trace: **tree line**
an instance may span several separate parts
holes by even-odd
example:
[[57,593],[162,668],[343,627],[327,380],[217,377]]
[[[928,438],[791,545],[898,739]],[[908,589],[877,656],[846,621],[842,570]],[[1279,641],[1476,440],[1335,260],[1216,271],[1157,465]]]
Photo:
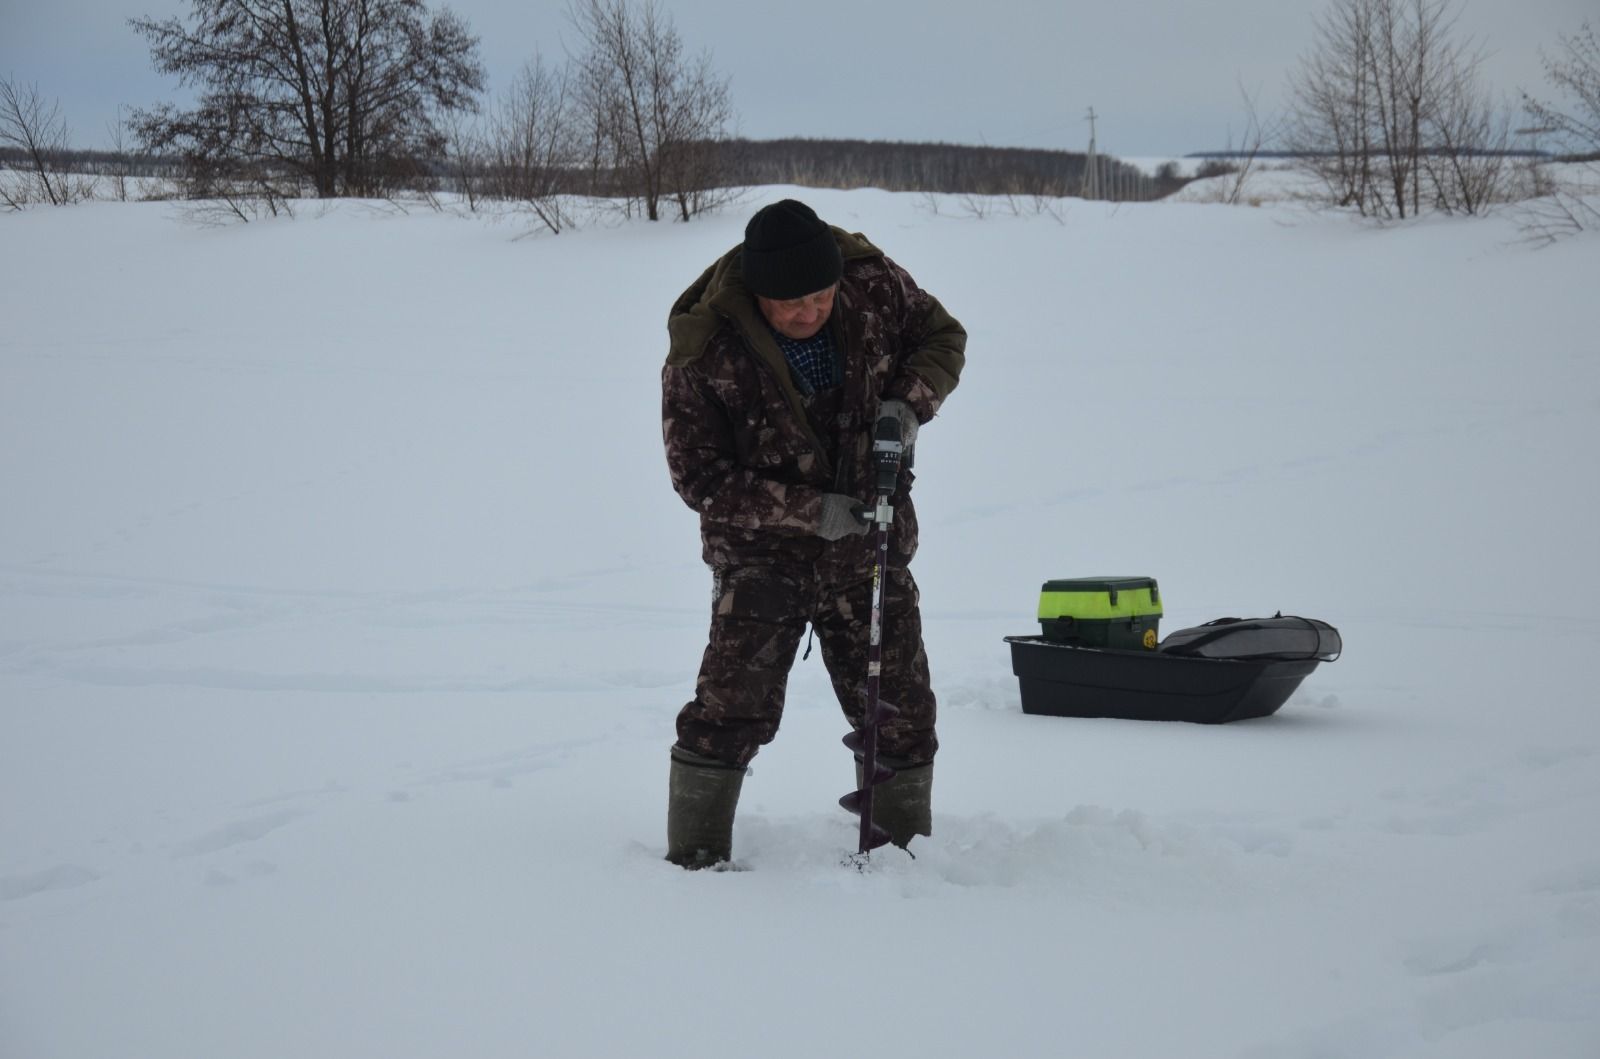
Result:
[[[836,188],[871,187],[899,191],[1042,197],[1064,197],[1082,193],[1090,160],[1087,154],[1054,150],[931,143],[793,138],[762,141],[734,140],[721,144],[721,167],[731,182],[740,185],[790,184]],[[1139,168],[1113,158],[1100,158],[1100,177],[1107,186],[1130,186],[1145,175]],[[1186,181],[1171,169],[1143,197],[1157,197],[1170,193]]]
[[[70,149],[58,109],[33,86],[0,80],[0,206],[71,202],[93,191],[72,172],[108,172],[124,190],[128,176],[163,171],[185,197],[278,207],[299,198],[455,191],[469,204],[509,201],[529,210],[552,232],[567,228],[575,196],[608,202],[631,216],[688,220],[727,201],[730,188],[774,183],[1044,198],[1106,188],[1119,198],[1160,197],[1187,179],[1169,165],[1150,178],[1116,159],[1063,151],[826,139],[737,139],[731,88],[707,52],[692,52],[658,0],[567,0],[575,44],[560,62],[534,54],[504,89],[488,95],[478,40],[461,17],[420,0],[192,0],[186,17],[130,19],[158,68],[195,93],[196,105],[136,108],[115,125],[113,150],[94,157]],[[1198,174],[1233,171],[1234,201],[1255,159],[1281,153],[1318,178],[1326,203],[1377,218],[1408,217],[1426,209],[1479,214],[1517,193],[1511,160],[1531,133],[1573,158],[1600,159],[1600,45],[1590,24],[1562,36],[1544,64],[1551,99],[1524,92],[1516,105],[1500,101],[1480,76],[1484,47],[1459,35],[1454,0],[1327,0],[1308,51],[1290,73],[1287,113],[1261,121],[1250,98],[1246,143]]]
[[156,67],[198,91],[198,106],[184,110],[168,105],[134,112],[131,125],[145,148],[181,157],[186,194],[199,198],[243,196],[272,202],[300,197],[381,196],[426,184],[452,151],[464,154],[463,172],[479,171],[488,155],[523,172],[494,186],[538,197],[544,169],[586,166],[594,177],[623,180],[654,220],[663,197],[686,190],[675,185],[674,141],[692,121],[686,105],[698,68],[683,52],[681,40],[653,0],[572,0],[568,14],[584,40],[578,55],[554,77],[535,61],[495,106],[494,142],[462,125],[481,110],[486,74],[478,55],[478,40],[456,14],[430,11],[423,0],[192,0],[188,19],[134,19],[131,27],[148,40]]
[[[503,91],[488,97],[476,38],[462,18],[418,0],[192,0],[187,17],[130,19],[130,28],[147,42],[155,67],[195,93],[196,105],[135,108],[116,131],[129,133],[137,146],[97,156],[67,150],[63,127],[52,117],[44,147],[0,132],[0,147],[45,181],[74,167],[126,176],[163,171],[186,198],[226,202],[243,217],[242,202],[278,209],[301,197],[386,196],[403,191],[453,191],[475,209],[480,201],[509,201],[527,208],[553,232],[568,227],[573,196],[603,199],[633,216],[687,220],[723,203],[735,187],[767,183],[1054,197],[1081,191],[1087,159],[1069,152],[932,144],[821,140],[748,141],[731,135],[735,117],[730,88],[706,52],[692,53],[657,0],[569,0],[566,14],[578,43],[562,63],[534,54]],[[1096,165],[1108,186],[1134,187],[1134,169],[1107,157]],[[1146,195],[1182,184],[1173,178],[1139,185]],[[57,202],[73,196],[46,182],[42,198]],[[37,114],[23,113],[20,127],[35,129]]]
[[[248,202],[276,210],[301,197],[378,197],[437,188],[456,176],[467,191],[531,204],[555,231],[562,226],[561,196],[575,189],[616,200],[654,221],[671,212],[685,220],[715,205],[721,185],[707,165],[733,118],[726,80],[716,74],[708,54],[692,55],[656,0],[569,0],[567,14],[580,43],[564,65],[548,66],[536,55],[506,91],[487,101],[478,40],[461,17],[418,0],[192,0],[187,17],[130,19],[131,29],[147,41],[155,67],[195,93],[196,105],[135,108],[124,123],[143,154],[177,160],[177,182],[183,197],[226,202],[242,217]],[[60,117],[33,88],[6,83],[18,98],[0,98],[0,147],[23,151],[26,177],[6,204],[63,200],[51,180],[70,158]]]

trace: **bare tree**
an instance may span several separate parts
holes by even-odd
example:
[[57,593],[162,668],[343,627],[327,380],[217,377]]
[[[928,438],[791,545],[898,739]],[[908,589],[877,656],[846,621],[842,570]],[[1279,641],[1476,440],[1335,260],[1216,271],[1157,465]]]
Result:
[[134,127],[147,148],[180,152],[189,164],[190,182],[201,194],[224,186],[292,196],[304,185],[319,197],[384,194],[443,152],[440,115],[474,108],[485,77],[476,57],[477,42],[461,19],[449,12],[429,13],[423,0],[194,0],[188,21],[136,19],[130,25],[149,41],[156,68],[199,90],[198,107],[186,112],[165,105],[134,114]]
[[728,82],[714,74],[709,54],[702,54],[689,63],[653,64],[656,77],[666,81],[653,95],[658,101],[657,124],[666,131],[660,152],[663,186],[678,208],[679,219],[685,221],[727,203],[731,194],[723,179],[732,160],[728,132],[733,117]]
[[[1225,177],[1208,196],[1211,201],[1235,205],[1242,201],[1250,176],[1257,171],[1259,157],[1266,145],[1281,134],[1277,122],[1262,123],[1257,102],[1259,92],[1251,93],[1240,80],[1238,87],[1244,110],[1244,123],[1241,140],[1236,148],[1231,129],[1228,135],[1224,158],[1207,162],[1198,175],[1203,176]],[[1177,180],[1175,167],[1163,175],[1158,172],[1158,181],[1173,183]]]
[[629,211],[636,205],[650,221],[660,219],[663,199],[676,203],[680,219],[686,220],[718,204],[714,191],[723,184],[719,164],[732,115],[727,81],[715,75],[708,54],[690,59],[672,22],[654,0],[571,0],[569,16],[580,36],[582,46],[574,65],[575,97],[583,119],[585,150],[598,193],[622,195]]
[[1333,201],[1367,215],[1404,217],[1418,208],[1422,116],[1438,42],[1446,22],[1448,0],[1335,0],[1315,21],[1314,47],[1291,79],[1293,103],[1288,136],[1290,147],[1305,159],[1329,189]]
[[115,121],[106,123],[106,128],[109,146],[111,150],[110,170],[113,192],[117,201],[128,201],[128,180],[130,175],[131,163],[127,147],[127,120],[124,107],[119,105]]
[[1371,83],[1373,35],[1370,0],[1340,0],[1315,19],[1315,44],[1291,78],[1292,105],[1289,129],[1290,147],[1324,183],[1336,205],[1355,208],[1364,215],[1371,213],[1375,179],[1372,171],[1374,90]]
[[1539,133],[1552,135],[1573,162],[1585,165],[1578,178],[1541,174],[1536,197],[1523,217],[1523,227],[1534,240],[1547,243],[1583,230],[1600,230],[1600,207],[1596,196],[1600,191],[1600,42],[1592,25],[1585,21],[1577,32],[1559,35],[1560,48],[1555,56],[1544,55],[1546,78],[1561,98],[1560,102],[1541,100],[1524,92],[1523,102]]
[[1480,214],[1510,197],[1512,122],[1510,107],[1496,104],[1477,84],[1475,64],[1458,66],[1453,77],[1443,82],[1426,116],[1430,147],[1422,160],[1436,208],[1449,213]]
[[66,169],[66,154],[69,149],[68,129],[60,114],[58,101],[46,101],[35,84],[24,85],[8,77],[0,82],[0,147],[14,149],[23,158],[25,168],[15,176],[0,172],[0,190],[0,205],[13,211],[35,202],[64,205],[89,197],[91,190],[87,181],[72,176]]
[[1291,80],[1293,100],[1287,144],[1324,183],[1333,202],[1369,216],[1402,218],[1419,213],[1424,207],[1477,214],[1508,195],[1506,152],[1511,148],[1510,112],[1492,103],[1477,77],[1483,51],[1457,34],[1454,0],[1335,0],[1316,21],[1315,45]]
[[1543,57],[1547,80],[1563,98],[1563,103],[1546,102],[1524,93],[1524,105],[1541,130],[1553,134],[1564,150],[1573,155],[1600,162],[1600,40],[1591,24],[1585,21],[1577,32],[1559,35],[1560,49],[1554,57],[1547,55]]
[[484,192],[487,147],[484,133],[476,120],[469,121],[459,113],[448,116],[444,126],[446,161],[454,190],[464,198],[469,212],[477,212],[480,197]]
[[1549,181],[1543,180],[1534,197],[1522,205],[1519,218],[1520,226],[1527,240],[1538,245],[1547,245],[1584,231],[1600,231],[1600,206],[1596,205],[1597,199],[1559,186],[1551,186]]
[[551,233],[559,233],[572,222],[561,196],[570,192],[581,154],[576,134],[568,73],[548,67],[538,55],[526,64],[498,103],[491,127],[487,152],[487,191],[492,196],[525,206]]
[[1424,127],[1440,96],[1456,77],[1457,47],[1451,43],[1450,32],[1455,20],[1450,0],[1381,0],[1373,4],[1378,45],[1371,53],[1377,63],[1372,79],[1377,95],[1380,138],[1388,178],[1387,187],[1399,217],[1407,216],[1407,196],[1413,216],[1421,211],[1423,163],[1426,147]]

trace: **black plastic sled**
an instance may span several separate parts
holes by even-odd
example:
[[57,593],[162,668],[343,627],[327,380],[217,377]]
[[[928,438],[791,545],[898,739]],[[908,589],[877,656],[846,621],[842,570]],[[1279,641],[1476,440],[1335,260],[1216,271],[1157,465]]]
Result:
[[1014,673],[1019,678],[1023,713],[1055,716],[1180,721],[1215,724],[1275,714],[1319,663],[1318,656],[1281,660],[1192,657],[1151,650],[1114,650],[1053,642],[1038,636],[1008,636]]

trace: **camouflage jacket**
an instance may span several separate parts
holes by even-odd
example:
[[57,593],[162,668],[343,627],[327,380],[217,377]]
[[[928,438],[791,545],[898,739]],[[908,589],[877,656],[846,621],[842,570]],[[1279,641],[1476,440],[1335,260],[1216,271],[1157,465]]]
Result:
[[[700,515],[704,558],[712,567],[761,562],[814,562],[846,572],[871,565],[871,534],[829,543],[816,536],[824,493],[834,492],[871,500],[870,429],[882,400],[897,398],[908,403],[925,424],[956,385],[964,360],[966,331],[941,305],[864,237],[833,228],[844,258],[843,276],[829,323],[843,367],[842,390],[823,403],[837,410],[825,417],[808,413],[808,405],[742,277],[741,251],[736,247],[707,269],[673,305],[669,319],[670,351],[663,373],[663,430],[668,465],[675,491]],[[917,546],[917,523],[909,495],[913,474],[906,470],[895,500],[890,559],[897,566],[909,562]]]

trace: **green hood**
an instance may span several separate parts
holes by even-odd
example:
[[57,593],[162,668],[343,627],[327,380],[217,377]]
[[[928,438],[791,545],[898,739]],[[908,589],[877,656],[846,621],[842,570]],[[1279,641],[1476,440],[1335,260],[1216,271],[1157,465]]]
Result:
[[[734,247],[708,268],[673,304],[669,317],[670,348],[667,363],[678,366],[693,362],[701,356],[712,338],[725,322],[732,322],[757,353],[781,366],[782,358],[761,317],[753,296],[744,285],[742,273],[742,247]],[[845,261],[882,256],[882,252],[862,235],[830,226]]]

